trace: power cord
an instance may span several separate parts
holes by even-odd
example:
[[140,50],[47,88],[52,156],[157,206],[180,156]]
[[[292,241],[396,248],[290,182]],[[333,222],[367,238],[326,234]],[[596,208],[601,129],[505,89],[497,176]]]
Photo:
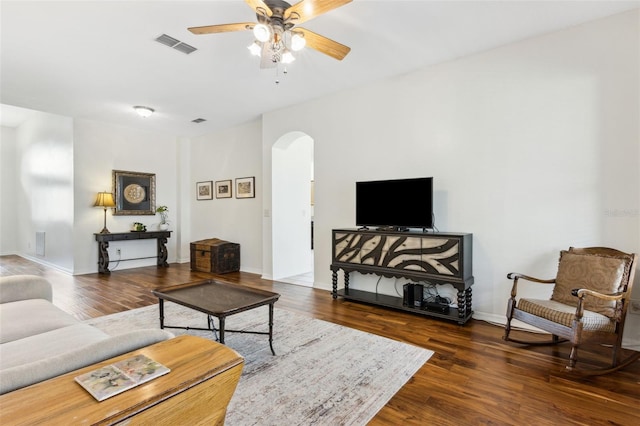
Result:
[[376,284],[375,289],[375,293],[377,296],[378,292],[378,286],[382,278],[382,276],[379,276],[379,277]]

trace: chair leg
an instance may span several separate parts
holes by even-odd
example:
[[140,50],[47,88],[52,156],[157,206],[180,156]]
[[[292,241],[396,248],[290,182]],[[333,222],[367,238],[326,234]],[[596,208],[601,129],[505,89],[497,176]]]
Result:
[[511,329],[510,325],[511,319],[507,317],[507,321],[505,325],[505,332],[503,338],[503,340],[507,341],[509,340],[509,336]]
[[569,363],[567,367],[568,370],[573,370],[575,367],[577,360],[578,345],[573,344],[571,350],[569,359]]
[[511,329],[511,321],[512,319],[515,306],[515,299],[512,297],[508,302],[507,312],[506,314],[507,320],[505,326],[505,333],[503,337],[503,340],[508,341],[510,340],[509,336]]
[[617,344],[612,347],[612,367],[616,367],[619,363],[620,360],[619,359],[620,354],[619,350],[620,348]]

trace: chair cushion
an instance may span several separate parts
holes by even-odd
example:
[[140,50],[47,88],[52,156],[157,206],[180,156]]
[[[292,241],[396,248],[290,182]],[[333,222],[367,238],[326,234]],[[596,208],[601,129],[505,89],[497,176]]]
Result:
[[[517,308],[523,311],[569,327],[571,327],[575,316],[576,307],[567,305],[553,300],[520,299]],[[608,317],[593,311],[584,310],[582,320],[583,326],[583,330],[592,331],[600,331],[614,333],[616,322]]]
[[[551,298],[553,300],[571,306],[577,306],[578,298],[570,293],[574,289],[590,289],[605,294],[610,294],[618,292],[625,272],[626,263],[625,259],[600,255],[577,254],[566,251],[561,252],[556,282]],[[615,317],[616,302],[599,299],[591,296],[585,296],[584,301],[584,308],[611,318]]]

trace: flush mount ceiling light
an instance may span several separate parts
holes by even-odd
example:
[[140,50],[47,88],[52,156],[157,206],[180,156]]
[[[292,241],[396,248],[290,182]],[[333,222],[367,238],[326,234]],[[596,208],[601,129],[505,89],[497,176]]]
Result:
[[146,118],[150,116],[154,113],[154,109],[144,106],[134,106],[133,108],[141,117]]
[[292,6],[284,0],[246,0],[256,13],[258,23],[240,23],[204,26],[187,28],[194,34],[207,34],[251,30],[256,40],[248,47],[252,55],[261,56],[260,68],[277,68],[279,64],[287,64],[295,60],[294,54],[307,46],[341,61],[350,51],[349,47],[296,25],[300,24],[351,2],[353,0],[303,0]]

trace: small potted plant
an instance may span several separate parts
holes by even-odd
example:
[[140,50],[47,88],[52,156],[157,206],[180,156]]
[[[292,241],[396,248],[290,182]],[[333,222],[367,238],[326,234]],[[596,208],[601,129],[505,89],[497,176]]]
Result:
[[160,230],[166,230],[169,228],[168,211],[168,207],[164,205],[156,207],[156,212],[160,214],[161,220],[160,224],[158,226]]
[[133,225],[133,231],[138,232],[146,232],[146,226],[143,224],[138,222],[134,222]]

